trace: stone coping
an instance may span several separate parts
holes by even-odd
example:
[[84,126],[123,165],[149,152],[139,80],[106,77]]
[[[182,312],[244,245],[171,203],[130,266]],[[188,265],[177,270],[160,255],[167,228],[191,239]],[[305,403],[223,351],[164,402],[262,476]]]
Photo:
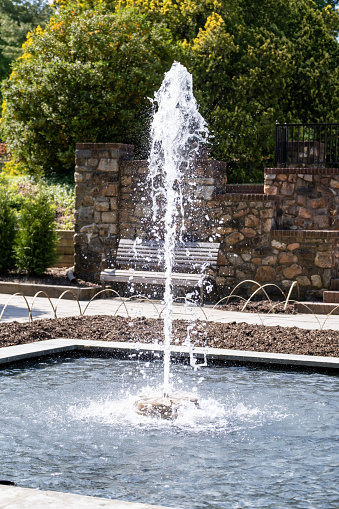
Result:
[[62,508],[73,509],[97,509],[102,507],[109,509],[170,509],[163,506],[157,506],[148,504],[122,501],[123,500],[115,500],[98,497],[94,497],[62,492],[47,491],[43,491],[36,489],[23,488],[15,486],[8,486],[0,485],[0,507],[8,509],[58,509]]
[[264,184],[227,184],[226,187],[226,193],[241,194],[264,194]]
[[339,303],[331,302],[321,302],[301,301],[299,302],[295,302],[294,305],[295,310],[299,313],[305,314],[334,315],[339,315]]
[[58,298],[65,292],[62,298],[65,299],[73,300],[75,295],[78,300],[89,300],[94,297],[96,293],[100,292],[103,288],[100,286],[93,287],[93,286],[83,287],[56,285],[49,285],[34,283],[27,283],[19,282],[21,283],[9,282],[0,282],[0,293],[5,294],[13,295],[17,293],[23,294],[25,296],[34,296],[40,292],[39,297],[46,297],[46,295],[50,298]]
[[273,237],[277,237],[308,238],[317,238],[315,239],[324,238],[339,238],[339,230],[271,230],[269,234]]
[[229,193],[225,192],[227,193],[217,194],[213,195],[212,200],[219,201],[247,201],[268,202],[281,201],[282,197],[275,195],[271,195],[256,193],[249,193],[245,192],[239,193]]
[[134,145],[129,144],[117,143],[76,143],[76,150],[84,150],[88,149],[92,150],[101,149],[115,149],[133,152],[134,148]]
[[[79,353],[105,354],[115,357],[137,359],[162,358],[164,350],[163,345],[154,344],[154,345],[138,343],[114,342],[59,338],[55,339],[0,348],[0,363],[4,368],[7,364],[29,360],[40,357],[74,352]],[[339,358],[335,357],[313,356],[259,352],[197,347],[194,350],[194,356],[198,359],[227,364],[232,363],[279,366],[297,368],[312,368],[316,370],[339,370]],[[180,360],[189,359],[191,353],[189,348],[184,346],[171,346],[171,357]]]
[[281,174],[298,174],[303,175],[301,174],[307,175],[339,175],[339,168],[329,168],[323,167],[319,168],[301,167],[280,167],[276,168],[264,168],[264,175]]

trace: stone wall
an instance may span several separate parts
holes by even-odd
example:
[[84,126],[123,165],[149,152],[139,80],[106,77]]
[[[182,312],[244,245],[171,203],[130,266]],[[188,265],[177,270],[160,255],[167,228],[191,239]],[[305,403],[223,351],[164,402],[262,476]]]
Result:
[[[247,279],[256,281],[261,284],[277,284],[286,294],[293,282],[297,281],[299,287],[294,289],[293,297],[313,299],[321,298],[323,291],[330,287],[330,281],[337,276],[338,258],[338,247],[339,231],[276,230],[271,231],[255,238],[243,248],[243,241],[233,245],[225,259],[219,260],[226,265],[219,268],[219,286],[224,288],[223,292],[227,295],[236,284]],[[249,282],[245,287],[249,292],[257,286]],[[222,272],[225,272],[226,280],[222,279]],[[242,262],[247,259],[246,263]]]
[[[206,159],[197,160],[192,174],[187,177],[184,183],[184,195],[187,204],[184,239],[217,242],[221,243],[216,274],[219,297],[227,295],[234,286],[245,279],[254,280],[260,283],[276,283],[286,291],[294,281],[298,281],[300,297],[321,297],[323,291],[329,288],[331,279],[336,277],[338,264],[337,244],[339,235],[337,222],[339,179],[339,170],[281,168],[277,170],[267,169],[265,173],[265,185],[226,186],[226,164]],[[101,269],[115,267],[116,249],[120,238],[149,238],[162,235],[162,226],[157,217],[158,230],[154,229],[149,189],[147,161],[132,161],[133,147],[119,144],[78,144],[76,148],[76,202],[75,267],[76,275],[85,279],[98,281]],[[249,283],[248,291],[256,285]]]
[[[121,172],[119,230],[121,238],[135,239],[136,237],[148,239],[152,236],[163,237],[162,229],[153,226],[161,223],[161,216],[154,220],[152,216],[152,207],[150,189],[150,184],[148,180],[148,170],[147,161],[129,161],[121,163]],[[214,196],[224,192],[226,183],[226,163],[204,159],[198,159],[194,167],[194,174],[183,182],[184,191],[183,196],[185,211],[185,226],[184,237],[188,240],[194,240],[207,241],[211,234],[211,229],[218,220],[209,216],[207,210]]]
[[281,226],[282,229],[309,230],[338,230],[339,226],[339,170],[335,168],[281,168],[277,169],[265,169],[265,183],[264,192],[268,195],[281,197],[281,215],[283,219]]
[[93,281],[98,280],[98,275],[102,267],[102,261],[105,257],[114,259],[114,254],[119,237],[120,190],[121,182],[121,162],[133,158],[133,146],[110,143],[104,144],[98,143],[96,144],[76,144],[75,174],[76,190],[75,217],[75,234],[74,238],[75,256],[75,270],[77,277]]
[[[75,271],[78,277],[99,282],[100,271],[106,268],[115,267],[116,250],[119,238],[149,238],[155,234],[149,186],[147,181],[148,169],[146,161],[132,161],[133,146],[119,144],[77,144],[75,173],[76,193],[75,234],[74,238],[75,252]],[[190,240],[202,240],[210,237],[210,225],[206,210],[208,202],[212,200],[213,196],[224,191],[226,183],[226,163],[199,158],[194,167],[194,171],[184,182],[184,196],[186,201],[190,202],[191,211],[187,211],[191,218],[186,220],[186,238]]]

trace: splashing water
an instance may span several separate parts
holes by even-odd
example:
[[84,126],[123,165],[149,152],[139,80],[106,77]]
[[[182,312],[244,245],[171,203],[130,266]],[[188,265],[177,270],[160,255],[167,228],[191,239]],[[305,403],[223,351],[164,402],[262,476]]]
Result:
[[[193,88],[192,77],[185,67],[178,62],[174,62],[169,72],[166,73],[161,87],[155,94],[154,102],[158,107],[153,117],[151,128],[151,148],[149,160],[149,178],[151,182],[153,207],[153,217],[154,225],[160,219],[164,229],[164,242],[163,253],[166,279],[164,297],[165,306],[164,315],[164,395],[168,394],[169,386],[170,346],[172,334],[173,307],[172,282],[172,274],[175,244],[181,237],[184,230],[183,187],[184,177],[199,153],[200,144],[207,141],[208,133],[207,124],[198,111],[197,103],[193,94]],[[181,227],[177,226],[181,215]]]

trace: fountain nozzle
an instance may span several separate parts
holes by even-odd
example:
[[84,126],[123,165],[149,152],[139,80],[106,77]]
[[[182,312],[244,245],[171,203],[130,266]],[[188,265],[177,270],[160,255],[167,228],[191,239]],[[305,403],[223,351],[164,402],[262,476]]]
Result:
[[134,404],[136,413],[144,416],[160,418],[170,420],[177,419],[180,408],[186,407],[191,403],[193,403],[195,407],[199,408],[198,400],[196,397],[179,394],[175,394],[171,395],[165,392],[162,396],[157,396],[149,397],[141,395]]

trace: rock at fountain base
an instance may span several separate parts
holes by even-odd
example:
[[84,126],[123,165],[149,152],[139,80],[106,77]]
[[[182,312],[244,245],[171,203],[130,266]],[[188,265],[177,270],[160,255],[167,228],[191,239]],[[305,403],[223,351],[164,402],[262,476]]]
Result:
[[190,403],[192,403],[197,407],[199,407],[198,399],[191,396],[180,395],[175,394],[175,395],[148,397],[140,396],[138,400],[135,403],[135,410],[138,414],[150,417],[154,417],[171,420],[177,418],[180,407],[185,406]]

